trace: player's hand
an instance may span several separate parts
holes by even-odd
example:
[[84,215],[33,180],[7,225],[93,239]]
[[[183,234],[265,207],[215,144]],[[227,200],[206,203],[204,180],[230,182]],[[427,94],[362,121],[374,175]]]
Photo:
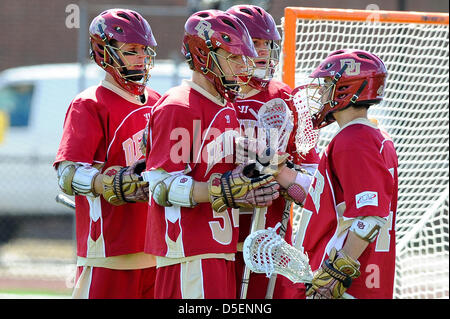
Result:
[[311,284],[306,292],[307,299],[339,299],[350,286],[353,279],[357,278],[361,275],[359,269],[360,265],[359,262],[354,260],[342,251],[337,251],[334,247],[330,253],[329,257],[315,273]]
[[110,204],[118,206],[126,203],[147,202],[149,198],[148,182],[142,180],[142,176],[140,175],[145,168],[145,161],[143,158],[132,165],[127,167],[117,166],[112,166],[106,169],[103,174],[103,196]]
[[266,145],[260,142],[256,138],[242,137],[238,137],[236,140],[236,164],[244,164],[256,161],[257,155],[263,153],[266,148]]
[[236,139],[236,164],[243,164],[256,163],[256,169],[262,173],[260,174],[268,174],[276,176],[287,161],[289,154],[284,152],[278,152],[257,139],[246,137],[240,137]]
[[244,208],[265,207],[270,206],[275,199],[279,197],[279,186],[272,175],[261,175],[255,174],[254,168],[254,164],[248,165],[240,165],[235,169],[222,174],[216,173],[212,174],[208,182],[208,186],[210,201],[214,210],[220,213],[229,207],[236,208]]

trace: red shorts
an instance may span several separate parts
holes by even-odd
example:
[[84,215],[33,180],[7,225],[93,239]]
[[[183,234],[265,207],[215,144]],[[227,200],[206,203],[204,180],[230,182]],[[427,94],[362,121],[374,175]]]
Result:
[[[273,294],[273,299],[305,299],[305,288],[303,284],[295,284],[285,277],[278,274]],[[265,273],[255,273],[251,272],[248,286],[246,299],[264,299],[266,294],[269,278],[267,278]],[[243,275],[245,264],[242,252],[238,252],[236,255],[236,279],[237,293],[236,297],[240,299],[242,277]]]
[[118,270],[99,267],[85,266],[79,266],[77,269],[75,285],[72,297],[84,299],[154,299],[154,292],[156,272],[156,267],[152,267],[143,269],[129,270]]
[[209,259],[200,259],[157,268],[156,274],[155,293],[155,299],[231,299],[235,298],[236,290],[234,261],[217,258],[211,258]]

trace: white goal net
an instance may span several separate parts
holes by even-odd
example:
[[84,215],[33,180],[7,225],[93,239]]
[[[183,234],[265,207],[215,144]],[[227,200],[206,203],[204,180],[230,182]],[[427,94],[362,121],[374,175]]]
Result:
[[[399,193],[396,228],[397,240],[397,260],[394,298],[449,298],[449,104],[449,33],[448,14],[375,11],[301,8],[286,8],[286,15],[283,21],[283,44],[284,52],[282,56],[283,80],[293,87],[304,83],[306,77],[330,52],[344,48],[362,49],[375,53],[385,62],[388,72],[384,103],[370,108],[369,117],[374,117],[382,127],[388,131],[395,143],[399,161]],[[319,146],[321,151],[337,130],[337,124],[333,124],[321,131]],[[299,215],[297,209],[294,218],[294,232],[298,229]]]

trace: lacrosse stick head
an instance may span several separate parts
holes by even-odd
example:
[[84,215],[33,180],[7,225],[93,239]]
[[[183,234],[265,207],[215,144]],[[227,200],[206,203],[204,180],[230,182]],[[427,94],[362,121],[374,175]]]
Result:
[[[315,101],[308,99],[308,85],[301,85],[294,89],[291,94],[292,95],[291,102],[295,108],[297,115],[297,129],[295,137],[296,150],[301,155],[306,155],[312,148],[316,146],[319,136],[319,129],[315,128],[311,116],[311,110],[313,110],[320,106]],[[310,105],[315,102],[318,105]]]
[[[275,98],[263,104],[260,108],[257,113],[250,107],[249,111],[255,117],[256,121],[246,120],[248,121],[240,121],[241,127],[244,131],[244,136],[252,140],[251,144],[243,145],[237,140],[238,147],[250,149],[247,160],[253,161],[254,159],[258,164],[257,170],[263,173],[271,165],[278,167],[284,158],[279,156],[285,152],[293,127],[293,118],[292,113],[285,101],[280,98]],[[242,159],[245,163],[245,154]],[[244,137],[241,141],[245,141]]]
[[258,112],[258,125],[259,129],[262,129],[265,134],[261,134],[267,138],[266,142],[267,146],[277,151],[284,152],[286,149],[290,134],[293,128],[293,118],[292,113],[284,100],[280,98],[275,98],[262,105]]
[[250,270],[256,273],[265,273],[268,278],[274,273],[283,275],[294,283],[311,283],[313,276],[308,257],[301,251],[288,244],[276,231],[278,227],[260,230],[252,233],[245,239],[243,249],[243,255],[245,263]]

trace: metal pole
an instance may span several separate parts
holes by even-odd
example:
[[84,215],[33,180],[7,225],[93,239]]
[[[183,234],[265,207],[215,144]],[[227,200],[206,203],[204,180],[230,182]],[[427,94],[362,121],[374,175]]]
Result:
[[78,46],[77,59],[79,64],[80,70],[78,81],[78,86],[79,92],[83,91],[86,87],[86,78],[85,74],[86,64],[86,58],[88,51],[88,40],[89,42],[88,33],[88,12],[87,5],[85,1],[81,1],[79,4],[80,12],[80,27],[78,31]]
[[[285,208],[282,215],[281,222],[280,232],[279,235],[284,239],[285,237],[288,224],[290,217],[290,211],[292,206],[292,202],[287,200],[285,204]],[[273,273],[270,278],[268,284],[266,292],[265,299],[272,299],[276,282],[277,277],[277,273]]]
[[[249,282],[251,270],[245,265],[243,274],[242,278],[241,287],[240,299],[246,299]],[[256,231],[258,227],[259,221],[261,215],[265,215],[267,211],[267,207],[262,207],[264,208],[255,208],[253,213],[251,225],[250,230],[250,234]]]
[[406,0],[398,0],[398,10],[401,11],[406,11]]

